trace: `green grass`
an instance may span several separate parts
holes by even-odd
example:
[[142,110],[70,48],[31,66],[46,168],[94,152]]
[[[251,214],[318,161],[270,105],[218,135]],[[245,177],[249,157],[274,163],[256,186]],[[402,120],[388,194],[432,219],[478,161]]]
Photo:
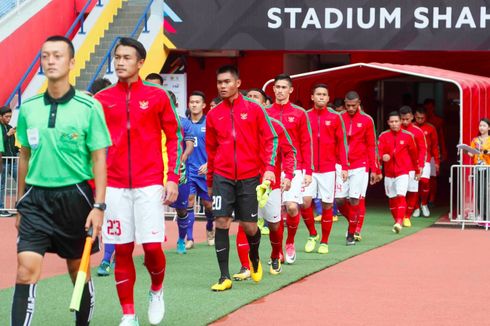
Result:
[[[166,251],[167,265],[165,284],[166,315],[164,321],[164,325],[205,325],[235,310],[248,303],[277,290],[308,275],[321,270],[357,255],[416,232],[433,224],[436,218],[422,219],[413,219],[413,227],[409,229],[404,228],[399,236],[391,232],[393,221],[386,208],[373,208],[369,207],[363,231],[363,240],[355,246],[345,247],[345,235],[347,224],[344,218],[340,217],[338,222],[334,223],[329,246],[330,253],[324,256],[316,253],[306,254],[303,250],[307,235],[303,222],[296,236],[297,262],[293,265],[284,265],[282,275],[272,277],[268,272],[267,259],[270,253],[270,246],[267,235],[263,237],[261,245],[261,254],[264,271],[264,279],[257,285],[252,281],[234,282],[232,290],[221,293],[210,292],[210,285],[217,281],[219,272],[214,249],[203,244],[199,244],[185,256],[179,256],[173,251]],[[68,310],[72,287],[67,275],[46,279],[40,282],[37,291],[36,311],[32,325],[73,325],[73,316]],[[91,325],[117,325],[121,316],[113,276],[103,278],[95,277],[96,297],[96,310]],[[134,259],[137,270],[137,281],[135,289],[135,302],[141,325],[148,325],[146,313],[149,282],[149,276],[143,265],[143,258],[139,256]],[[9,320],[10,308],[13,288],[0,290],[0,320],[5,321]],[[231,274],[239,270],[239,265],[232,236],[231,240],[230,267]],[[440,216],[442,209],[435,209],[432,216]],[[317,230],[320,231],[320,226],[317,222]]]

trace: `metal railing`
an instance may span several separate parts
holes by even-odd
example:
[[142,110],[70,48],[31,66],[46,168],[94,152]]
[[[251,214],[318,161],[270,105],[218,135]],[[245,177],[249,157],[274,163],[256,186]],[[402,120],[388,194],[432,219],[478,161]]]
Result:
[[[106,74],[112,74],[113,72],[111,68],[112,52],[117,43],[122,36],[117,36],[113,41],[98,67],[97,68],[88,85],[86,91],[90,90],[94,82],[98,77],[102,70],[107,63]],[[144,23],[144,27],[141,33],[149,33],[148,25],[147,25],[149,13],[153,0],[150,0],[143,13],[138,20],[136,25],[130,35],[131,38],[134,38],[142,23]]]
[[487,231],[490,226],[490,166],[486,165],[454,165],[451,167],[450,180],[450,208],[449,217],[451,222],[460,223],[463,230],[466,224],[475,224],[484,226]]
[[[6,106],[10,106],[10,104],[16,95],[18,100],[17,104],[17,108],[21,105],[22,101],[22,87],[24,83],[31,73],[33,69],[39,65],[39,70],[38,74],[43,75],[42,68],[40,62],[41,50],[36,55],[34,59],[10,95],[5,103]],[[80,24],[80,29],[79,33],[84,35],[84,17],[88,7],[92,2],[97,1],[97,6],[102,6],[102,0],[88,0],[71,26],[65,36],[68,37],[72,34],[75,28]]]

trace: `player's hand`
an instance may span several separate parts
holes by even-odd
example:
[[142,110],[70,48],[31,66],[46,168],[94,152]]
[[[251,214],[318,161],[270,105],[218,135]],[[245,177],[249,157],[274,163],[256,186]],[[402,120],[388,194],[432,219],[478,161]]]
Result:
[[175,202],[178,196],[178,184],[172,181],[168,181],[166,186],[165,189],[165,198],[163,203],[166,205],[169,205]]
[[421,173],[417,173],[417,175],[416,173],[414,179],[417,181],[419,181],[421,176]]
[[291,187],[291,180],[288,178],[283,178],[281,181],[281,190],[282,192],[287,191],[289,191]]
[[348,177],[348,171],[346,170],[342,170],[341,173],[341,178],[343,182],[346,182]]
[[383,175],[380,173],[381,174],[377,174],[376,177],[376,183],[381,181],[383,179]]
[[271,184],[274,184],[276,180],[275,181],[275,176],[273,172],[271,171],[266,171],[263,176],[263,180],[267,180],[271,181]]
[[7,136],[11,136],[14,135],[16,130],[14,129],[16,128],[12,128],[7,132]]
[[90,211],[90,212],[86,220],[85,227],[85,231],[88,231],[91,226],[93,231],[92,238],[92,242],[94,242],[100,234],[101,233],[104,215],[104,211],[94,208]]
[[302,187],[306,188],[307,187],[311,184],[312,180],[312,176],[310,175],[305,175],[303,180]]
[[388,162],[391,158],[389,154],[384,154],[382,157],[383,162]]
[[201,175],[206,175],[207,173],[207,163],[206,163],[202,165],[201,165],[198,171],[198,174]]
[[372,172],[370,174],[370,184],[373,185],[378,182],[377,178],[378,178],[376,174]]
[[212,187],[208,187],[208,191],[207,191],[210,198],[214,197],[213,196],[213,191]]

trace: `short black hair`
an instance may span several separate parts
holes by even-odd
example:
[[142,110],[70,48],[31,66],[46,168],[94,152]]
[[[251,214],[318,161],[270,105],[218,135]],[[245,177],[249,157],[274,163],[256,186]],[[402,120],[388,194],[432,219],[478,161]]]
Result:
[[142,43],[135,39],[127,37],[121,37],[118,42],[114,49],[114,54],[115,54],[119,46],[126,46],[134,48],[136,50],[137,54],[139,60],[144,59],[146,59],[146,55],[147,55],[146,51]]
[[351,100],[360,99],[360,98],[359,94],[355,91],[350,91],[348,92],[347,92],[345,96],[345,100]]
[[69,53],[70,58],[74,58],[75,54],[75,50],[73,44],[71,40],[64,36],[56,35],[54,35],[47,38],[44,43],[49,42],[63,42],[67,44],[68,45]]
[[92,84],[92,85],[89,90],[90,93],[95,95],[97,93],[101,90],[111,85],[112,84],[111,81],[106,78],[97,78]]
[[399,110],[400,115],[412,114],[413,112],[410,106],[404,105],[406,106],[402,106]]
[[289,85],[292,86],[293,84],[292,77],[291,79],[290,75],[282,73],[284,74],[282,74],[277,75],[274,79],[274,85],[277,81],[284,80],[288,81]]
[[333,102],[333,104],[334,108],[338,108],[343,106],[344,104],[344,100],[341,98],[335,98]]
[[328,92],[328,86],[326,84],[322,83],[317,83],[316,85],[315,83],[311,89],[311,94],[315,94],[313,93],[315,92],[317,88],[323,88],[327,89]]
[[192,96],[198,96],[202,97],[204,103],[206,101],[205,94],[204,92],[197,90],[196,90],[194,91],[190,94],[189,99]]
[[422,107],[418,107],[415,112],[417,113],[426,115],[427,114],[427,110],[426,109]]
[[161,86],[162,84],[163,86],[163,78],[160,74],[156,73],[151,73],[147,75],[145,79],[146,80],[152,79],[152,80],[156,79],[159,80]]
[[8,113],[12,113],[12,109],[10,107],[6,106],[2,106],[0,109],[0,116],[2,116]]
[[216,74],[217,75],[225,73],[229,73],[233,75],[236,79],[239,79],[240,77],[239,71],[237,67],[233,65],[224,65],[217,69]]
[[391,111],[388,115],[387,119],[391,118],[389,117],[393,117],[395,116],[399,118],[401,118],[400,114],[399,112],[395,110],[396,111]]
[[250,89],[249,89],[247,93],[248,95],[248,92],[253,91],[259,92],[263,98],[264,103],[265,103],[267,99],[267,95],[266,94],[262,89],[258,88],[252,88]]
[[213,98],[211,101],[211,102],[215,102],[213,103],[220,104],[218,103],[222,102],[222,98],[218,96],[218,97]]

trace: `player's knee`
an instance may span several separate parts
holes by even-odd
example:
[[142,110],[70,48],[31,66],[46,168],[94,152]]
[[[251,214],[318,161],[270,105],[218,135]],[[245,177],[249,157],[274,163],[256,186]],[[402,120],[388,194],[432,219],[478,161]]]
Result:
[[162,247],[161,243],[144,243],[143,245],[143,249],[146,255],[147,254],[151,254],[159,252],[163,250]]
[[187,209],[176,209],[176,211],[178,218],[183,218],[187,217]]
[[311,207],[312,201],[312,199],[310,198],[304,197],[303,200],[302,208],[307,209],[310,207]]
[[36,268],[32,266],[28,266],[20,264],[19,264],[17,269],[16,282],[18,284],[33,284],[37,282],[39,277],[40,271]]
[[212,202],[208,201],[203,201],[203,204],[205,208],[205,211],[210,212],[212,211]]
[[292,216],[296,216],[298,213],[298,205],[295,203],[288,203],[286,207],[286,208],[288,215]]
[[118,244],[116,244],[115,249],[116,258],[117,257],[132,256],[132,255],[134,248],[134,242],[130,242],[132,243]]
[[345,203],[345,198],[337,198],[336,201],[337,206],[343,206]]
[[322,203],[322,209],[327,210],[328,210],[333,208],[333,203]]

